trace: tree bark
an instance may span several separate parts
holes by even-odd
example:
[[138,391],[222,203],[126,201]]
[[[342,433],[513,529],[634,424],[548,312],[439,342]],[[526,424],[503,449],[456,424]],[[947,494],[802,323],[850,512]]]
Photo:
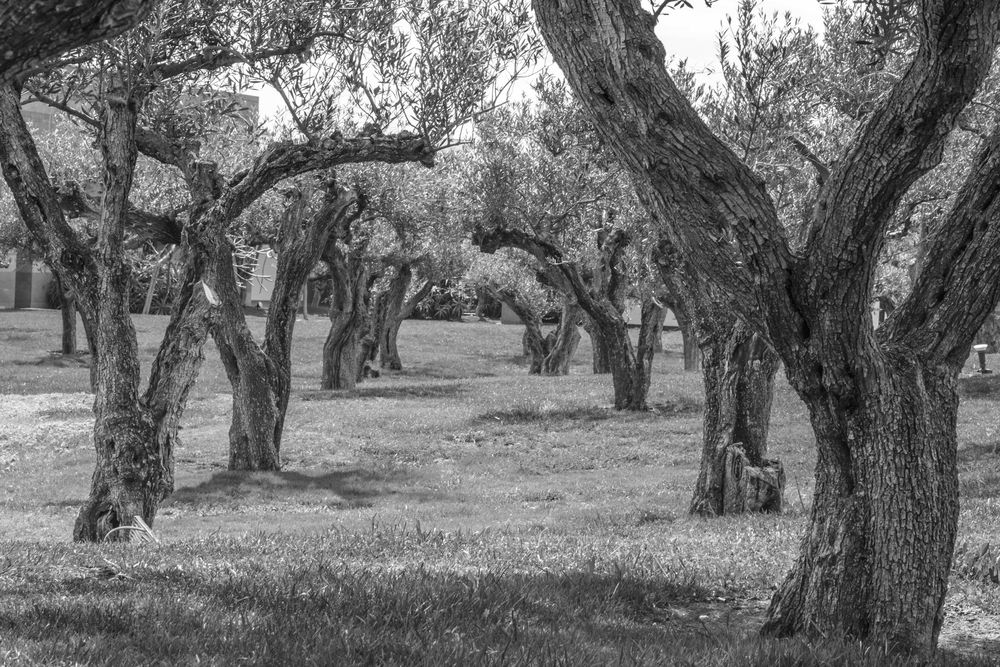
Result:
[[[709,516],[756,511],[781,512],[784,477],[780,462],[766,459],[768,435],[775,375],[781,362],[769,344],[725,307],[725,302],[669,242],[662,239],[654,252],[654,259],[678,320],[689,333],[702,364],[705,399],[703,415],[703,444],[699,475],[690,506],[691,513]],[[756,481],[752,487],[733,477],[747,476],[752,472]],[[742,495],[733,496],[733,482],[738,482]],[[734,456],[739,460],[740,467],[733,471]],[[742,467],[753,468],[743,475]]]
[[571,362],[581,339],[578,323],[583,310],[572,300],[564,299],[559,325],[542,364],[541,375],[568,375]]
[[[747,509],[746,503],[727,503],[727,457],[733,445],[739,445],[750,466],[780,470],[780,464],[766,459],[768,434],[775,375],[779,366],[778,357],[766,342],[739,321],[718,322],[714,335],[707,335],[703,341],[705,401],[703,450],[700,471],[691,504],[691,513],[712,516],[734,513]],[[771,502],[759,503],[753,509],[769,512],[780,512],[782,508],[783,474],[776,473],[777,480]]]
[[72,355],[77,353],[77,315],[76,298],[72,291],[64,287],[56,274],[55,279],[60,299],[61,323],[61,353],[65,355]]
[[584,321],[584,328],[590,338],[592,351],[592,372],[595,374],[610,374],[612,370],[609,343],[600,328],[595,324],[591,318],[587,317]]
[[[626,284],[622,264],[622,253],[629,240],[628,235],[621,229],[603,230],[598,234],[598,258],[586,279],[577,263],[564,259],[564,252],[550,239],[516,229],[501,226],[488,230],[479,227],[474,234],[474,241],[482,252],[491,253],[502,247],[518,248],[534,256],[543,266],[538,273],[539,281],[560,291],[565,297],[576,301],[588,317],[591,337],[595,342],[595,349],[606,349],[614,390],[615,409],[645,410],[652,356],[652,333],[661,310],[651,299],[645,303],[639,350],[632,345],[623,311]],[[655,319],[647,320],[648,313],[655,313]],[[597,337],[604,343],[599,346]]]
[[355,389],[363,366],[361,340],[368,327],[368,318],[364,304],[368,280],[368,270],[362,257],[345,253],[333,243],[324,256],[331,269],[331,301],[330,312],[331,328],[323,347],[323,368],[321,384],[322,389]]
[[419,289],[402,303],[401,307],[393,314],[391,310],[387,321],[384,335],[381,341],[381,365],[392,370],[402,370],[402,364],[398,349],[398,334],[403,321],[411,316],[418,304],[429,295],[434,285],[433,280],[425,280]]
[[875,334],[869,311],[874,272],[892,216],[908,189],[939,162],[950,130],[989,73],[1000,36],[1000,3],[995,0],[920,0],[914,25],[919,46],[911,63],[850,138],[819,190],[804,251],[793,253],[763,182],[708,129],[666,73],[664,48],[654,33],[655,20],[633,0],[533,0],[535,14],[549,48],[595,127],[632,175],[665,235],[696,265],[712,272],[704,278],[724,296],[730,309],[757,332],[767,336],[784,363],[789,381],[808,407],[817,443],[816,487],[810,524],[797,564],[772,601],[764,631],[768,634],[846,635],[900,652],[932,652],[938,637],[958,514],[956,447],[957,375],[975,332],[1000,299],[1000,130],[991,133],[932,243],[912,292]]
[[[130,319],[109,320],[115,324],[100,328],[97,336],[99,353],[92,363],[99,364],[94,434],[97,462],[88,499],[80,510],[74,526],[73,537],[78,541],[128,540],[128,530],[112,531],[133,525],[134,517],[139,516],[151,527],[162,499],[173,491],[174,452],[180,445],[179,428],[188,393],[194,382],[204,358],[203,351],[214,306],[206,297],[196,271],[190,271],[178,297],[178,304],[152,367],[149,385],[142,398],[136,396],[139,378],[137,349]],[[112,307],[118,312],[128,312],[127,296],[111,298],[102,313],[106,318]]]
[[112,37],[138,24],[157,4],[150,0],[24,0],[19,2],[4,2],[0,7],[0,44],[4,45],[0,53],[0,81],[23,75],[46,60],[83,45]]
[[[950,562],[953,550],[959,510],[956,453],[957,385],[955,373],[930,369],[907,355],[893,355],[883,368],[874,391],[861,396],[848,424],[844,424],[842,411],[821,395],[807,401],[818,440],[817,476],[809,527],[797,563],[773,599],[763,631],[779,637],[822,628],[857,637],[877,637],[904,649],[931,645],[940,632]],[[841,458],[845,435],[853,443],[850,459]]]
[[521,321],[524,326],[524,332],[522,338],[522,347],[529,359],[529,374],[536,375],[541,374],[553,340],[542,334],[542,324],[540,315],[534,310],[526,300],[512,290],[488,285],[487,289],[500,301],[509,307]]
[[661,314],[657,322],[653,336],[653,353],[662,353],[664,350],[662,337],[663,333],[665,319],[667,312],[666,308],[661,308]]
[[104,223],[99,230],[97,258],[99,289],[96,341],[98,372],[94,435],[97,461],[90,494],[73,527],[75,540],[128,539],[127,531],[112,533],[117,528],[131,526],[136,515],[152,526],[160,501],[173,490],[173,456],[181,414],[202,360],[202,345],[207,335],[209,302],[197,293],[193,279],[188,279],[186,302],[171,321],[151,373],[149,389],[140,399],[138,389],[140,377],[136,336],[129,313],[129,271],[123,250],[128,198],[136,157],[134,136],[138,101],[126,93],[120,98],[109,98],[103,110],[100,145],[104,162]]

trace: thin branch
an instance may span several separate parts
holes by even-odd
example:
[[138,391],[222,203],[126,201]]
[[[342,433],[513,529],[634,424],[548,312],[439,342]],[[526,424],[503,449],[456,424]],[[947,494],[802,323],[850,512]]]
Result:
[[817,183],[821,186],[826,182],[830,175],[830,170],[826,163],[810,150],[806,144],[793,135],[789,135],[787,138],[795,150],[804,158],[814,166],[817,171]]
[[96,119],[71,106],[67,103],[61,102],[47,96],[32,89],[28,88],[29,93],[33,96],[22,101],[22,105],[30,102],[37,101],[45,104],[50,107],[61,111],[93,127],[97,128],[101,127],[100,122]]

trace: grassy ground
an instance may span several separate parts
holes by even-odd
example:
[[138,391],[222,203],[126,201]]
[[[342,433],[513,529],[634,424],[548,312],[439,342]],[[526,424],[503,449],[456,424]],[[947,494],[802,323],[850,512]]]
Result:
[[[0,663],[5,664],[683,664],[700,665],[887,664],[878,654],[844,642],[760,641],[755,634],[766,602],[795,556],[811,493],[813,442],[802,405],[783,381],[778,383],[770,451],[784,462],[789,479],[784,516],[705,520],[685,516],[700,450],[701,377],[681,372],[679,335],[665,336],[667,351],[656,359],[649,414],[618,414],[610,409],[610,379],[589,374],[589,350],[584,343],[568,378],[528,377],[519,354],[520,328],[486,323],[405,322],[399,341],[406,370],[367,382],[354,393],[319,391],[319,353],[328,324],[319,318],[297,324],[293,364],[294,386],[282,454],[283,473],[238,474],[225,471],[230,395],[213,347],[191,397],[177,457],[177,491],[164,505],[154,527],[161,545],[74,545],[68,541],[75,513],[87,492],[92,464],[87,369],[54,364],[48,352],[59,344],[56,312],[0,312]],[[980,388],[962,403],[959,426],[963,501],[961,540],[976,546],[992,540],[1000,522],[1000,446],[995,395]],[[939,664],[1000,664],[983,652],[1000,651],[1000,587],[953,576]],[[154,355],[165,319],[137,316],[140,352],[147,361]]]

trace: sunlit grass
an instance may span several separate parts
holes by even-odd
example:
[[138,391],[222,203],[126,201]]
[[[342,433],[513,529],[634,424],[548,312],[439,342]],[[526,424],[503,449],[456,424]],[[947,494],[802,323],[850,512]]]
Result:
[[[226,472],[229,386],[212,346],[186,413],[177,460],[177,489],[153,524],[161,545],[74,546],[68,540],[77,508],[87,494],[93,462],[87,369],[35,364],[59,344],[57,313],[0,313],[0,541],[0,664],[506,664],[889,665],[877,651],[842,642],[762,641],[756,635],[768,599],[793,562],[810,503],[814,457],[812,434],[802,405],[780,378],[772,421],[771,454],[783,460],[788,477],[785,515],[704,520],[686,515],[701,448],[701,376],[681,371],[679,335],[666,336],[667,352],[657,357],[648,413],[622,414],[611,409],[610,377],[592,376],[586,339],[568,377],[530,377],[519,358],[520,329],[485,323],[405,322],[399,339],[405,370],[365,382],[354,392],[320,392],[319,354],[328,324],[319,318],[297,323],[292,386],[280,474]],[[997,540],[1000,511],[1000,459],[994,397],[982,392],[962,402],[959,435],[963,505],[960,540],[977,545]],[[998,586],[954,576],[943,643],[972,653],[1000,634]],[[148,366],[166,319],[137,317],[140,349]],[[949,653],[934,664],[961,664]]]

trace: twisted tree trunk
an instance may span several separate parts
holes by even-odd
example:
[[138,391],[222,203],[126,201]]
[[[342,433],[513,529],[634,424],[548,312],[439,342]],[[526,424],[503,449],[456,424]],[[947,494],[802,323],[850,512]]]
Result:
[[548,352],[542,362],[541,375],[569,375],[570,364],[581,339],[577,323],[582,315],[582,310],[574,300],[564,299],[559,324],[549,348]]
[[958,516],[956,453],[957,374],[968,355],[973,336],[1000,299],[1000,126],[990,133],[927,252],[924,265],[909,296],[875,334],[869,311],[874,272],[893,213],[910,187],[940,161],[949,132],[990,71],[1000,36],[1000,3],[996,0],[919,0],[914,30],[918,47],[909,66],[880,99],[826,172],[812,212],[804,251],[793,252],[763,182],[708,129],[666,72],[664,49],[654,31],[655,20],[633,0],[533,0],[535,14],[550,49],[598,131],[632,175],[664,233],[696,265],[712,273],[703,277],[726,298],[727,306],[756,331],[767,336],[784,363],[789,381],[808,407],[817,443],[816,487],[810,524],[796,565],[773,599],[763,632],[774,635],[848,636],[898,652],[931,654],[938,638]]
[[128,316],[127,275],[123,265],[122,270],[111,273],[103,284],[108,288],[98,316],[107,324],[98,328],[97,341],[98,386],[95,407],[94,441],[97,457],[89,497],[80,510],[74,525],[73,538],[78,541],[128,540],[128,530],[115,530],[133,525],[136,515],[152,527],[160,502],[173,491],[175,450],[180,446],[179,428],[188,393],[193,385],[204,357],[203,351],[215,305],[205,293],[198,268],[191,267],[178,296],[179,301],[153,365],[148,388],[144,395],[138,396],[139,363],[134,329]]
[[524,332],[522,338],[522,346],[525,352],[529,357],[529,374],[536,375],[541,374],[552,343],[555,339],[546,337],[542,332],[542,326],[541,317],[522,296],[512,290],[490,286],[488,288],[495,298],[507,305],[521,321],[524,326]]
[[626,283],[624,279],[622,253],[630,238],[623,230],[601,231],[598,235],[598,260],[586,277],[576,262],[565,259],[563,250],[550,239],[516,229],[500,226],[489,230],[478,228],[473,239],[482,252],[491,253],[502,247],[518,248],[534,256],[543,267],[537,272],[539,281],[556,289],[568,299],[575,301],[586,314],[592,339],[599,338],[603,343],[595,342],[595,349],[606,349],[614,390],[614,404],[617,409],[645,410],[652,364],[653,344],[652,336],[662,309],[651,300],[643,305],[644,314],[638,349],[632,345],[623,311]]
[[[884,637],[890,646],[905,648],[924,646],[935,641],[943,623],[943,607],[959,512],[956,444],[957,386],[955,372],[928,367],[907,353],[887,358],[871,391],[858,395],[849,420],[824,391],[807,400],[818,441],[817,477],[809,528],[794,568],[772,600],[764,632],[778,636],[810,632],[815,628],[832,628],[852,637]],[[850,441],[851,457],[841,456]]]
[[[780,463],[766,459],[768,434],[775,375],[780,364],[777,356],[766,342],[740,322],[731,319],[716,324],[715,335],[706,335],[703,340],[705,401],[703,450],[700,471],[691,503],[691,513],[713,516],[750,511],[781,512],[784,477]],[[734,445],[739,447],[747,465],[769,472],[774,483],[748,490],[756,494],[753,502],[743,498],[733,502],[731,489],[727,482],[733,482],[729,461]]]
[[357,255],[348,255],[332,243],[323,257],[331,268],[331,300],[330,313],[331,327],[323,348],[323,368],[321,384],[322,389],[354,389],[362,372],[363,364],[361,341],[369,327],[365,303],[369,272],[363,258]]
[[583,326],[589,337],[591,342],[592,354],[592,372],[595,374],[609,374],[612,370],[612,365],[610,348],[610,343],[600,327],[598,327],[590,317],[585,317]]
[[400,285],[391,292],[385,326],[380,341],[380,351],[381,367],[393,370],[402,370],[402,364],[398,349],[398,334],[403,321],[411,316],[417,307],[430,293],[434,285],[432,280],[425,280],[413,294],[406,298],[406,293],[412,279],[412,269],[405,280],[405,286],[401,286],[404,281],[400,278]]
[[75,294],[93,351],[92,368],[97,377],[94,441],[97,457],[90,495],[75,521],[74,536],[80,540],[124,539],[135,515],[151,525],[160,501],[173,487],[173,452],[178,443],[178,427],[188,394],[198,371],[213,309],[220,302],[201,277],[232,275],[231,264],[224,273],[205,263],[213,254],[202,251],[190,253],[171,319],[152,367],[147,391],[140,397],[137,346],[127,304],[128,266],[125,261],[124,232],[130,216],[128,200],[138,145],[150,156],[181,169],[192,193],[186,229],[193,243],[209,242],[258,197],[282,179],[345,162],[382,161],[431,161],[432,151],[423,140],[410,135],[366,137],[325,141],[322,146],[274,144],[236,178],[226,183],[212,163],[199,162],[165,136],[135,127],[145,86],[109,91],[102,103],[101,120],[97,124],[104,165],[103,212],[99,219],[97,245],[80,238],[66,220],[59,193],[52,186],[20,111],[20,89],[0,77],[0,166],[35,245]]

